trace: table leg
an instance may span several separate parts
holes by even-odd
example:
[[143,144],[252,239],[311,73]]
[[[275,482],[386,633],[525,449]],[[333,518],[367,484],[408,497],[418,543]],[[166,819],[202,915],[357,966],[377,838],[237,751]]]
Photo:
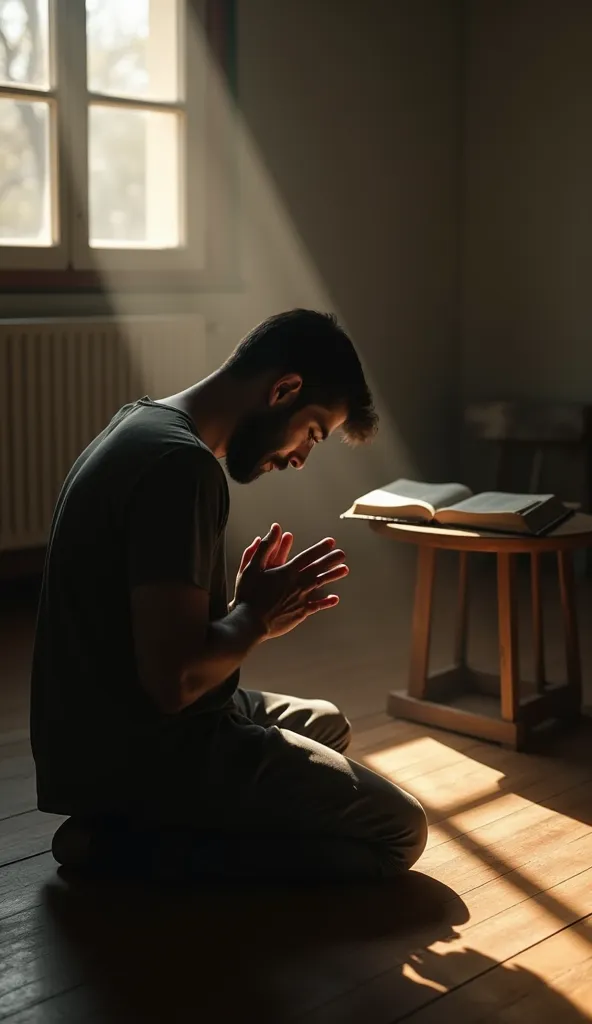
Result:
[[516,555],[497,553],[498,582],[498,607],[501,701],[501,716],[504,721],[516,722],[519,706],[519,674],[517,605],[515,580],[516,572]]
[[408,689],[409,695],[417,699],[425,698],[429,662],[431,625],[436,549],[429,547],[420,547],[418,551],[417,573],[412,628],[412,640]]
[[459,552],[459,561],[458,599],[456,632],[455,641],[455,665],[462,669],[466,668],[466,657],[468,622],[468,552]]
[[573,565],[573,558],[571,552],[564,551],[558,553],[559,582],[563,619],[568,687],[572,690],[573,708],[579,713],[582,703],[582,684],[580,654],[575,595],[575,583]]
[[541,555],[534,552],[531,556],[531,591],[533,634],[534,659],[535,679],[537,690],[540,694],[546,689],[545,670],[543,618],[541,583]]

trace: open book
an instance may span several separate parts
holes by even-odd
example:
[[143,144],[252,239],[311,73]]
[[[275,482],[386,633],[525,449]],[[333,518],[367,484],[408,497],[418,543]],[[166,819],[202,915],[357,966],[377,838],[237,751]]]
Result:
[[374,518],[388,521],[463,527],[511,533],[536,535],[548,532],[572,513],[555,495],[541,495],[486,492],[475,495],[465,486],[458,484],[432,484],[400,479],[386,486],[372,491],[358,499],[341,518]]

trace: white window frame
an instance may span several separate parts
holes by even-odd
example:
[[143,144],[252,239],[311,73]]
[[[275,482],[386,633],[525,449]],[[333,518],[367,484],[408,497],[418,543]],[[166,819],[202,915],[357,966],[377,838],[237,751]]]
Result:
[[[161,272],[204,271],[206,243],[205,159],[207,44],[202,31],[203,20],[191,16],[189,8],[199,12],[204,0],[161,0],[168,5],[177,4],[179,93],[177,101],[167,102],[122,98],[91,92],[87,88],[85,0],[49,0],[49,89],[0,85],[0,97],[48,102],[50,127],[49,158],[53,245],[0,245],[0,269],[42,271],[46,270]],[[168,248],[89,246],[88,148],[88,111],[93,102],[121,108],[174,112],[180,117],[179,162],[179,222],[182,233],[179,246]]]

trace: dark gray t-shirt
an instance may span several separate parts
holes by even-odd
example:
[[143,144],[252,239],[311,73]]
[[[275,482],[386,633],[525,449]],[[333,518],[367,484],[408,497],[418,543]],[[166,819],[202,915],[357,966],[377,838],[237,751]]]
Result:
[[226,477],[216,458],[197,436],[192,420],[179,410],[143,399],[122,409],[77,460],[66,479],[55,510],[43,576],[33,662],[31,697],[31,740],[36,763],[39,805],[43,810],[69,814],[104,802],[107,807],[137,766],[166,749],[190,731],[193,743],[203,738],[204,755],[215,731],[211,722],[233,706],[232,695],[238,684],[238,671],[219,688],[174,717],[160,714],[138,682],[131,625],[130,590],[137,584],[180,581],[204,588],[210,595],[210,620],[226,616],[225,528],[230,508]]

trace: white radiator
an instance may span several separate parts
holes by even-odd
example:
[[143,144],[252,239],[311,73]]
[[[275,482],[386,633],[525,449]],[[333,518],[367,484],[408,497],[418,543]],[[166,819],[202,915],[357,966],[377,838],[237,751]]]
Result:
[[0,552],[41,546],[47,541],[54,505],[64,478],[75,459],[122,405],[145,395],[167,397],[199,380],[206,372],[205,320],[197,315],[155,317],[66,319],[35,321],[0,321]]

